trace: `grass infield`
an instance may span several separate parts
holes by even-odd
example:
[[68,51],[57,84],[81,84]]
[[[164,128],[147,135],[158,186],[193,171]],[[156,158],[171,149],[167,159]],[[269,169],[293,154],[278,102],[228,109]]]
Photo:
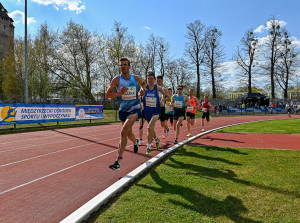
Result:
[[218,132],[235,132],[256,133],[267,133],[288,134],[300,134],[300,119],[298,118],[296,119],[290,119],[276,120],[264,121],[249,123],[233,126],[218,130]]
[[[300,204],[300,151],[239,148],[226,148],[202,146],[184,146],[177,151],[163,163],[152,170],[145,176],[116,198],[104,209],[94,215],[88,222],[223,222],[246,222],[250,223],[267,222],[275,222],[279,223],[286,222],[292,223],[300,222],[299,208]],[[290,128],[299,129],[299,119],[287,119],[289,120],[270,121],[246,124],[241,125],[242,130],[255,128],[260,130],[266,128],[265,132],[273,132],[272,128],[276,129],[275,133],[282,129],[281,133],[288,133]]]

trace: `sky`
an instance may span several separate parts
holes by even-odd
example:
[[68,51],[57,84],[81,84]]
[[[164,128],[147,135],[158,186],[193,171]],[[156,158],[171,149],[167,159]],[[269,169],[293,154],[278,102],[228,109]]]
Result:
[[[241,39],[247,30],[254,29],[261,38],[267,35],[267,21],[273,16],[284,25],[294,39],[300,51],[300,0],[252,0],[252,1],[240,0],[126,0],[27,0],[28,8],[28,31],[29,35],[35,35],[41,24],[47,22],[51,29],[55,30],[57,29],[62,30],[71,19],[76,23],[83,24],[91,31],[95,31],[99,34],[110,34],[113,28],[115,22],[120,22],[122,26],[128,28],[128,33],[135,37],[135,43],[141,43],[145,44],[150,34],[162,37],[169,42],[171,49],[171,55],[175,58],[183,57],[184,51],[184,47],[186,40],[184,36],[187,32],[186,25],[199,19],[205,26],[215,26],[223,33],[221,41],[224,48],[226,58],[224,62],[229,66],[229,70],[233,70],[231,61],[234,53]],[[15,36],[24,36],[24,10],[25,0],[0,0],[3,5],[8,11],[10,16],[14,19],[15,31]]]

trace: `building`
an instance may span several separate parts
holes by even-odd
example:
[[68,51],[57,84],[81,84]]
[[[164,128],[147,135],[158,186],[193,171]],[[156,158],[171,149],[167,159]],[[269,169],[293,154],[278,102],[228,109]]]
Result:
[[8,16],[8,12],[0,2],[0,61],[5,58],[5,56],[8,52],[9,51],[10,41],[12,41],[14,38],[14,30],[13,19]]

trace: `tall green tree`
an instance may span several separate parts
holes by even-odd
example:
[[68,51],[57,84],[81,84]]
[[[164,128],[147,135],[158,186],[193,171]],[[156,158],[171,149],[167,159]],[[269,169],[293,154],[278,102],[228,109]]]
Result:
[[[12,43],[10,46],[10,51],[7,55],[5,59],[3,59],[4,76],[4,80],[2,84],[2,88],[7,100],[11,102],[15,101],[18,102],[23,102],[24,88],[24,79],[25,75],[24,68],[24,42],[22,38],[19,37],[14,40],[14,46]],[[30,43],[30,38],[29,41]]]

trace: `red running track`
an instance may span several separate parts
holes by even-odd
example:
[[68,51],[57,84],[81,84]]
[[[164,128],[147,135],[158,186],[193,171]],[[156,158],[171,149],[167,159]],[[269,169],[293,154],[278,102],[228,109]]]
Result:
[[[169,138],[161,140],[159,152],[153,149],[151,156],[145,154],[146,146],[141,146],[138,154],[133,153],[133,147],[130,141],[127,147],[121,166],[121,171],[113,171],[107,167],[115,160],[120,134],[121,124],[107,125],[40,131],[25,133],[0,135],[0,198],[1,202],[0,209],[1,222],[33,222],[46,223],[59,222],[81,206],[125,175],[160,152],[172,146],[175,136],[173,129]],[[227,125],[245,122],[254,121],[287,118],[286,114],[276,116],[250,116],[213,118],[206,128],[208,130]],[[185,121],[178,141],[186,139],[187,130]],[[201,130],[199,118],[192,131],[193,135],[199,134]],[[162,135],[162,129],[160,123],[156,123],[157,135]],[[134,126],[134,133],[138,136],[138,122]],[[146,139],[146,125],[143,132]]]

